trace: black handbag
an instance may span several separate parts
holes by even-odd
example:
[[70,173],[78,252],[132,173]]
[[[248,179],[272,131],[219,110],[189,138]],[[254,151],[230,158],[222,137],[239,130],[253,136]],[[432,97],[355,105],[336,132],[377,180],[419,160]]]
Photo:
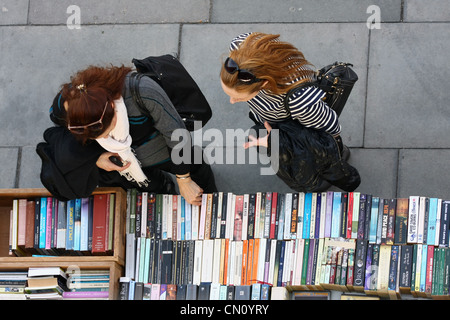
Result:
[[327,103],[327,105],[335,111],[339,117],[346,103],[355,83],[358,79],[358,77],[354,70],[352,69],[353,65],[349,63],[336,62],[322,68],[316,72],[316,76],[314,81],[303,83],[299,86],[292,89],[287,93],[285,100],[285,106],[288,107],[288,98],[296,91],[308,86],[315,86],[323,90],[326,94],[323,100]]
[[161,56],[151,56],[141,60],[133,58],[132,63],[136,66],[137,72],[132,73],[130,80],[130,88],[132,96],[135,102],[144,114],[149,115],[139,94],[139,81],[144,76],[149,76],[161,86],[168,96],[184,122],[187,129],[190,131],[194,131],[194,121],[199,121],[203,127],[212,116],[212,111],[208,102],[200,89],[188,72],[176,57],[168,54]]

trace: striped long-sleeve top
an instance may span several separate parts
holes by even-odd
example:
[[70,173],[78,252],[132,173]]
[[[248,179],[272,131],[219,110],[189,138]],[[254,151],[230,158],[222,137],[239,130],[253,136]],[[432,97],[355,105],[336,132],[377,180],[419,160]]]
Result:
[[[277,122],[285,120],[291,117],[298,120],[304,126],[318,130],[322,130],[327,132],[334,136],[340,135],[341,127],[339,123],[337,114],[321,99],[326,95],[321,89],[312,86],[308,86],[296,92],[289,97],[288,104],[289,111],[285,109],[284,101],[287,94],[273,94],[263,89],[252,99],[247,101],[250,111],[256,120],[261,123],[267,122]],[[244,33],[233,39],[230,45],[230,50],[234,50],[238,49],[240,44],[245,40],[250,33]],[[294,81],[299,81],[299,78]]]

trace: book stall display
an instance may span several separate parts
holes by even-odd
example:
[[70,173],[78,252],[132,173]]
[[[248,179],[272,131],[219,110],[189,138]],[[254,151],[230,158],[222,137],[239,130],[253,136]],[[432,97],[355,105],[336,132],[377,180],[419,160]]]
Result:
[[[120,188],[97,188],[90,197],[68,201],[58,201],[45,189],[0,189],[0,293],[2,299],[117,299],[119,279],[123,274],[125,251],[125,237],[126,192]],[[58,275],[53,274],[46,277],[29,275],[34,269],[60,270]]]
[[126,300],[222,300],[329,299],[329,291],[342,292],[342,299],[355,299],[362,297],[369,299],[449,299],[449,254],[448,239],[450,201],[422,196],[411,196],[407,198],[386,199],[358,192],[285,193],[265,192],[239,195],[222,192],[203,195],[202,206],[190,206],[181,196],[145,193],[130,189],[127,193],[126,252],[125,274],[120,280],[120,298]]

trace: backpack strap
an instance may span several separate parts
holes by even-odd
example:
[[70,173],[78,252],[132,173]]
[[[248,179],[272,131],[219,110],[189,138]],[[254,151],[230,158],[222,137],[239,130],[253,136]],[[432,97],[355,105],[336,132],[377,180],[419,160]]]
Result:
[[129,81],[129,87],[131,94],[132,98],[134,102],[141,112],[143,114],[151,118],[151,117],[148,111],[145,107],[144,103],[140,95],[139,91],[139,87],[140,79],[145,75],[137,72],[133,72],[130,76]]

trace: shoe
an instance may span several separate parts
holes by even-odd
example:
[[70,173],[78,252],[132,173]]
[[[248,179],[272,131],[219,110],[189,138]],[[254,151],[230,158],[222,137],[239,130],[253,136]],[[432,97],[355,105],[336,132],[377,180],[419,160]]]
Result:
[[350,157],[350,149],[346,146],[344,144],[343,149],[341,153],[341,156],[343,160],[348,161],[348,160]]

